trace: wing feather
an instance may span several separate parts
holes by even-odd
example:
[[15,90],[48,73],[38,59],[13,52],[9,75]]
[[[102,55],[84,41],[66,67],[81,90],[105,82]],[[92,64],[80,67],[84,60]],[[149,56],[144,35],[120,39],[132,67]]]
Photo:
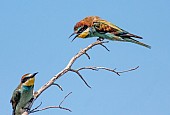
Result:
[[109,33],[107,32],[111,33],[115,34],[113,35],[119,36],[123,38],[127,38],[126,37],[128,38],[133,37],[142,39],[142,37],[132,34],[124,30],[113,24],[112,23],[105,20],[98,20],[94,22],[93,21],[93,25],[97,32],[102,33]]
[[10,101],[11,104],[12,102],[12,107],[15,112],[15,110],[17,105],[19,101],[21,96],[21,92],[19,90],[15,90],[13,93],[12,97]]
[[110,32],[114,32],[112,33],[117,34],[124,31],[125,30],[123,30],[117,26],[107,21],[103,20],[98,20],[94,22],[93,23],[93,24],[97,31],[102,32],[106,32],[104,33]]

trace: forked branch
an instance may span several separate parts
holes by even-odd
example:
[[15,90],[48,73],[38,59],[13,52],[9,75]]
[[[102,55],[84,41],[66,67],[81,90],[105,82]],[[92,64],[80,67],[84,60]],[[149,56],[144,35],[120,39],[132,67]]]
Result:
[[[117,74],[118,75],[120,75],[120,73],[128,72],[134,70],[138,69],[136,68],[135,68],[125,71],[118,72],[114,69],[112,69],[104,67],[85,67],[77,69],[78,70],[72,69],[72,66],[77,59],[83,55],[86,55],[90,60],[90,57],[88,53],[87,52],[88,50],[93,48],[93,47],[98,45],[103,47],[108,51],[109,51],[107,47],[103,44],[108,43],[108,41],[101,41],[97,40],[97,41],[91,44],[85,48],[81,50],[74,56],[73,56],[65,68],[55,75],[44,85],[37,91],[36,92],[34,95],[34,99],[33,99],[31,104],[29,106],[28,110],[31,110],[31,108],[35,100],[48,88],[53,85],[55,85],[59,87],[61,89],[62,89],[59,85],[55,84],[55,81],[59,78],[64,75],[68,72],[70,71],[76,73],[83,81],[86,85],[90,88],[90,87],[83,77],[80,73],[79,71],[82,70],[87,69],[96,70],[96,71],[100,69],[101,69],[113,72]],[[44,108],[40,110],[36,110],[36,112],[52,108],[57,108],[64,109],[70,111],[69,109],[65,108],[64,108],[59,105],[60,106],[51,106]],[[31,111],[26,111],[21,115],[28,115],[30,112]]]
[[32,109],[29,113],[33,113],[45,110],[53,108],[56,108],[66,110],[72,112],[70,109],[66,108],[61,106],[62,104],[65,100],[72,92],[70,92],[70,93],[66,95],[62,101],[60,102],[59,106],[48,106],[41,109],[37,109],[42,105],[42,101],[41,104],[36,107],[37,108]]

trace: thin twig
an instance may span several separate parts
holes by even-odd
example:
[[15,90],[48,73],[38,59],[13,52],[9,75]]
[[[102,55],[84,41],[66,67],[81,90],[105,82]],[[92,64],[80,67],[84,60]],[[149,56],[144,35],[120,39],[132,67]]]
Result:
[[48,106],[41,109],[37,109],[41,106],[42,103],[38,106],[29,112],[29,113],[33,113],[45,110],[53,108],[57,108],[66,110],[72,112],[70,109],[63,107],[61,105],[65,100],[72,92],[70,92],[70,93],[66,95],[62,101],[60,102],[59,106]]
[[40,109],[36,110],[30,113],[33,113],[45,110],[53,108],[57,108],[66,110],[72,112],[70,109],[62,107],[56,106],[50,106]]
[[123,73],[135,70],[139,68],[139,66],[136,67],[128,70],[117,72],[119,73]]
[[51,85],[54,85],[58,87],[61,91],[63,91],[62,87],[58,84],[54,83]]
[[138,66],[136,67],[128,70],[122,71],[116,71],[116,67],[115,69],[105,68],[107,67],[100,67],[91,66],[87,67],[83,67],[76,70],[74,71],[81,71],[79,70],[89,69],[97,71],[101,69],[113,72],[120,76],[121,73],[123,73],[135,70],[140,67]]
[[107,51],[110,51],[105,45],[101,44],[99,45],[103,46]]
[[87,52],[84,53],[88,58],[90,61],[90,57]]
[[38,106],[31,110],[30,113],[31,113],[39,108],[42,104],[42,101]]
[[60,103],[59,106],[59,108],[64,101],[72,92],[71,92],[69,93],[68,93]]
[[88,84],[83,77],[77,70],[71,69],[70,70],[70,71],[75,72],[83,81],[86,85],[87,87],[91,88],[89,84],[88,86]]

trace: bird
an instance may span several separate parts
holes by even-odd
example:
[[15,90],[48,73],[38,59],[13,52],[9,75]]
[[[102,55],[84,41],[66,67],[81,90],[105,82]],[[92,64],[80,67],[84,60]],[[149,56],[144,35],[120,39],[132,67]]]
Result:
[[24,111],[25,108],[26,110],[26,106],[29,101],[33,98],[33,91],[34,87],[35,75],[39,72],[37,72],[32,74],[30,73],[24,74],[21,78],[20,84],[18,86],[13,92],[12,97],[10,101],[10,103],[12,103],[13,112],[12,115],[21,115]]
[[69,38],[76,34],[72,41],[76,38],[81,38],[86,39],[84,38],[98,37],[98,39],[96,39],[101,41],[105,39],[116,41],[129,42],[133,43],[149,48],[151,48],[152,47],[133,38],[143,39],[142,37],[128,32],[129,31],[126,31],[113,24],[112,23],[100,18],[99,16],[88,16],[76,23],[74,27],[74,33],[72,33],[69,37]]

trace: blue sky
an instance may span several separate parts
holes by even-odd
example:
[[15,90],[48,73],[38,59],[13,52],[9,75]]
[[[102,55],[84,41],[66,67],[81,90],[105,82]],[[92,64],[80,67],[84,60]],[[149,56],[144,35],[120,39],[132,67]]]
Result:
[[155,1],[141,0],[143,1],[135,0],[107,0],[101,1],[81,0],[64,0],[60,1],[54,0],[0,0],[0,69],[1,82],[0,84],[1,98],[1,112],[5,115],[11,114],[12,110],[11,104],[9,103],[13,90],[16,88],[20,81],[21,76],[26,73],[40,72],[36,77],[35,90],[39,89],[44,84],[54,75],[63,69],[69,61],[79,50],[96,41],[96,38],[82,40],[84,39],[76,39],[73,43],[67,38],[73,31],[73,27],[75,23],[87,16],[96,15],[111,22],[132,33],[142,36],[144,39],[140,41],[152,45],[152,49],[148,49],[144,47],[130,43],[115,42],[111,41],[105,45],[112,51],[108,52],[103,48],[98,46],[87,52],[91,56],[91,60],[88,60],[85,55],[78,59],[73,66],[74,69],[85,66],[103,66],[120,70],[124,70],[138,66],[141,67],[135,71],[123,74],[119,77],[113,73],[105,71],[97,71],[99,72],[85,70],[81,72],[84,77],[91,86],[92,89],[87,88],[76,74],[72,73],[68,73],[55,82],[63,86],[64,92],[60,91],[54,86],[45,91],[38,99],[33,106],[37,105],[41,102],[43,102],[42,107],[53,105],[58,105],[64,96],[70,92],[74,92],[64,101],[63,106],[69,108],[74,112],[71,113],[67,111],[56,109],[47,110],[42,112],[35,113],[35,115],[46,115],[50,113],[54,114],[71,115],[92,115],[90,114],[100,115],[170,115],[170,77],[168,72],[170,71],[170,44],[170,36],[169,31],[170,21],[170,13],[169,0],[159,0]]

